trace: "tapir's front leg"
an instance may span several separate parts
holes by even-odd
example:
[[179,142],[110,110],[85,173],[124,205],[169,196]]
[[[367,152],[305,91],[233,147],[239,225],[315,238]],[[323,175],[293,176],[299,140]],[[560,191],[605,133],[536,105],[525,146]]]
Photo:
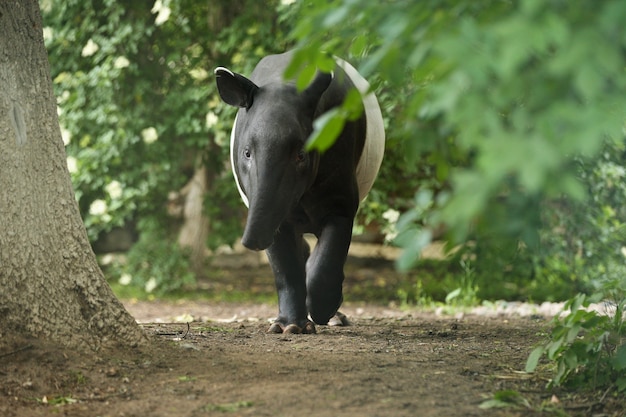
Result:
[[[344,278],[344,266],[351,241],[352,234],[353,218],[335,216],[327,219],[318,238],[318,242],[312,254],[307,263],[307,305],[309,313],[314,322],[318,324],[326,324],[336,313],[342,302],[342,285]],[[344,320],[345,316],[341,315],[341,321],[345,324]]]
[[308,245],[301,236],[296,234],[292,226],[288,223],[283,223],[274,237],[274,243],[266,250],[275,278],[279,304],[279,315],[268,331],[274,333],[315,333],[315,326],[308,320],[306,306],[306,289],[305,264],[309,254],[309,249]]

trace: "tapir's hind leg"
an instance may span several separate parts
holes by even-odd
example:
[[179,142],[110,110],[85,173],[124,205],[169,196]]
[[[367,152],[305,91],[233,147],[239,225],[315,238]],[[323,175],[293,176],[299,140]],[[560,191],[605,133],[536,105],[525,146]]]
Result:
[[292,226],[287,223],[283,223],[274,238],[274,242],[266,251],[274,274],[279,304],[279,315],[268,331],[274,333],[315,333],[315,325],[309,321],[306,306],[306,289],[305,266],[309,253],[309,246],[301,236],[296,234]]
[[342,294],[342,287],[344,276],[343,270],[351,240],[353,219],[346,217],[330,217],[323,228],[321,233],[318,237],[318,242],[306,265],[307,297],[307,306],[310,316],[316,324],[327,324],[332,319],[331,325],[345,325],[349,323],[343,314],[337,314],[343,299]]
[[349,326],[350,322],[345,314],[341,313],[342,312],[337,311],[335,315],[328,321],[328,325],[331,326]]

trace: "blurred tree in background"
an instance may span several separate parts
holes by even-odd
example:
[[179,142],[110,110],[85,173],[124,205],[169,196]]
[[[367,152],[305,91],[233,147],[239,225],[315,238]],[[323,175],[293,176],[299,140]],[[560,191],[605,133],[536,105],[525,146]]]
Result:
[[212,77],[213,68],[222,64],[247,75],[263,55],[286,50],[297,44],[301,51],[291,69],[295,72],[309,64],[327,65],[330,52],[352,61],[377,91],[385,118],[388,139],[385,159],[375,186],[360,212],[359,224],[374,221],[405,250],[397,265],[406,271],[418,265],[420,251],[435,238],[442,237],[458,249],[449,265],[462,263],[480,297],[532,298],[536,300],[567,297],[579,290],[590,291],[597,280],[623,280],[625,203],[624,134],[626,43],[626,5],[619,1],[444,1],[440,0],[379,2],[350,0],[273,1],[233,0],[61,1],[42,0],[46,38],[72,175],[83,216],[92,241],[115,228],[134,224],[140,238],[130,249],[127,278],[147,287],[167,291],[191,279],[190,271],[201,272],[204,249],[231,243],[239,236],[244,211],[228,168],[228,142],[234,110],[219,103]]
[[[70,170],[85,223],[92,243],[115,228],[130,229],[139,235],[139,241],[130,248],[128,274],[138,284],[164,291],[177,287],[191,280],[191,272],[201,273],[206,249],[233,242],[239,236],[243,209],[227,165],[229,136],[235,111],[219,104],[211,70],[219,65],[230,66],[244,73],[248,73],[262,56],[286,49],[285,23],[288,15],[278,1],[270,2],[218,0],[144,1],[89,0],[51,1],[42,1],[46,43],[49,53]],[[129,249],[125,246],[107,249]]]

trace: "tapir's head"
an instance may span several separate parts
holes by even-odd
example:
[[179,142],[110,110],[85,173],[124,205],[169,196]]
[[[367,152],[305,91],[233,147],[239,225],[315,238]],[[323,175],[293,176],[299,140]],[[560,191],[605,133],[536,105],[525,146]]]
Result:
[[231,139],[231,157],[238,184],[246,199],[249,210],[242,241],[243,245],[252,250],[264,250],[272,244],[274,235],[291,210],[296,205],[315,178],[319,161],[318,153],[307,153],[304,148],[305,142],[312,130],[313,120],[320,98],[331,82],[331,74],[319,73],[308,88],[300,92],[293,85],[279,81],[272,82],[259,86],[249,79],[222,67],[215,69],[217,85],[220,96],[226,103],[240,108]]

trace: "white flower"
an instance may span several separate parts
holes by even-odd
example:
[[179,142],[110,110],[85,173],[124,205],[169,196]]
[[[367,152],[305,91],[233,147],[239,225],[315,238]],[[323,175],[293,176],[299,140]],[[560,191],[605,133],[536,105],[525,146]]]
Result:
[[114,180],[105,186],[106,191],[112,199],[119,199],[122,195],[122,187],[119,181]]
[[111,254],[106,254],[100,258],[100,262],[98,262],[102,265],[108,265],[112,264],[114,260],[114,256]]
[[155,128],[153,127],[149,127],[147,128],[142,130],[141,133],[144,143],[149,144],[153,143],[154,142],[158,139],[158,134]]
[[61,95],[57,97],[57,104],[61,105],[62,104],[70,97],[70,93],[68,90],[64,90],[61,94]]
[[383,218],[388,221],[388,224],[384,226],[382,231],[385,236],[385,241],[391,242],[397,237],[398,233],[396,226],[398,220],[400,216],[400,212],[393,209],[389,209],[382,214]]
[[75,173],[78,171],[77,160],[75,157],[69,156],[66,159],[68,170],[71,173]]
[[382,216],[385,219],[390,223],[394,224],[398,221],[400,214],[400,212],[394,209],[389,209],[383,213]]
[[62,127],[61,128],[61,134],[64,145],[66,146],[70,143],[71,139],[71,132],[66,129]]
[[132,280],[131,274],[125,273],[121,275],[118,282],[119,284],[125,286],[130,284]]
[[625,258],[626,256],[626,247],[621,247],[621,253]]
[[43,30],[43,35],[44,41],[48,41],[52,39],[53,37],[53,29],[50,27],[44,27]]
[[218,118],[216,114],[214,112],[210,111],[209,111],[206,116],[206,126],[207,128],[211,128],[213,126],[218,122]]
[[169,7],[169,0],[156,0],[151,10],[151,14],[157,14],[155,21],[155,26],[160,26],[168,20],[171,13],[171,9]]
[[157,286],[157,282],[155,278],[153,277],[152,277],[146,282],[145,287],[145,291],[149,293],[151,293]]
[[95,43],[91,38],[83,48],[81,54],[84,57],[92,56],[94,54],[98,51],[99,47],[99,45]]
[[107,209],[107,205],[105,201],[100,199],[97,199],[92,202],[89,209],[89,213],[94,216],[100,216],[106,213]]
[[204,68],[195,68],[191,70],[190,69],[189,73],[194,80],[202,81],[208,78],[209,74]]
[[124,56],[120,56],[116,58],[113,65],[115,69],[120,69],[128,67],[130,63],[128,59]]
[[289,5],[294,4],[296,0],[281,0],[281,4],[284,5]]

